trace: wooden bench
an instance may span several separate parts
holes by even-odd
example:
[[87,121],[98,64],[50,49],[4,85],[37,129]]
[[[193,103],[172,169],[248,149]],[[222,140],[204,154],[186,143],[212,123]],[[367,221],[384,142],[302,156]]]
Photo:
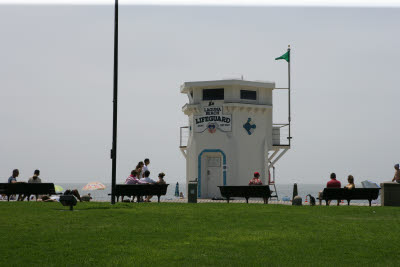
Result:
[[374,200],[378,198],[380,188],[356,188],[352,189],[342,188],[325,188],[322,194],[322,199],[326,201],[326,205],[329,205],[329,200],[347,200],[349,206],[351,200],[368,200],[369,202],[369,206],[371,206],[372,199],[373,200]]
[[11,194],[12,195],[23,195],[28,197],[29,202],[30,198],[31,195],[35,195],[37,201],[39,195],[52,195],[56,194],[55,190],[54,185],[53,183],[0,183],[0,194],[7,195],[7,199],[9,202]]
[[158,202],[160,202],[160,196],[162,195],[166,195],[167,191],[167,188],[169,184],[137,184],[133,185],[121,184],[117,184],[116,186],[116,190],[115,194],[117,198],[117,202],[119,201],[119,197],[129,196],[138,197],[146,196],[150,195],[153,196],[153,195],[158,197]]
[[231,197],[244,197],[246,200],[247,204],[250,197],[255,198],[263,198],[265,204],[268,204],[268,200],[271,195],[271,193],[270,189],[268,185],[250,185],[248,186],[218,186],[220,190],[222,196],[226,198],[228,203],[229,203]]

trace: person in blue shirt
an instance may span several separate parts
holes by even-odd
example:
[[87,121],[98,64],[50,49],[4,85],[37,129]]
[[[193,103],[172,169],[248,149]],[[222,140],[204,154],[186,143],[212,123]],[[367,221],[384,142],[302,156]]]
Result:
[[[19,171],[18,169],[14,169],[11,177],[8,178],[8,183],[16,183],[17,181],[17,179],[16,179],[19,175]],[[16,196],[15,195],[11,195],[11,199],[15,199]],[[22,199],[21,198],[21,195],[19,195],[18,200]]]
[[19,175],[19,171],[18,169],[14,169],[11,177],[8,178],[8,183],[16,183],[17,181],[16,179]]

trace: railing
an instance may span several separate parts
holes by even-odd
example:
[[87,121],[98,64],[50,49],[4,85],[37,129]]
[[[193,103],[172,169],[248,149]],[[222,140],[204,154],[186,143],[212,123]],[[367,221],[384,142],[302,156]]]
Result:
[[290,146],[289,131],[289,124],[273,124],[272,142],[273,146]]
[[189,126],[182,126],[184,127],[180,127],[180,148],[188,147],[187,146],[187,145],[189,137]]
[[[289,124],[273,124],[272,141],[273,146],[290,146],[289,137]],[[189,126],[182,126],[184,127],[180,127],[180,142],[179,147],[182,148],[187,147],[188,140],[190,135]]]

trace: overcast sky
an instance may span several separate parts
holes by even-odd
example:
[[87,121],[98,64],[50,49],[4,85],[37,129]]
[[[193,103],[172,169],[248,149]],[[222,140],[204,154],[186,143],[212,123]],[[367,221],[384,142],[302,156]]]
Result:
[[[186,96],[180,94],[179,87],[183,82],[232,78],[275,81],[279,88],[287,85],[287,64],[273,59],[284,53],[289,43],[292,47],[293,147],[277,164],[277,183],[325,183],[333,170],[343,183],[348,174],[353,174],[357,182],[368,179],[379,182],[392,179],[394,171],[393,165],[400,161],[399,125],[400,104],[399,45],[400,9],[280,7],[168,7],[120,6],[120,32],[118,170],[117,182],[122,182],[139,161],[149,156],[153,175],[164,170],[168,182],[185,181],[185,161],[179,150],[179,127],[188,123],[180,108],[187,102]],[[36,168],[41,170],[43,179],[52,182],[68,182],[111,181],[112,102],[113,54],[113,6],[18,6],[2,5],[0,9],[0,177],[4,183],[14,168],[20,169],[20,181],[26,181]],[[277,95],[274,110],[275,122],[284,122],[287,116],[284,96]]]

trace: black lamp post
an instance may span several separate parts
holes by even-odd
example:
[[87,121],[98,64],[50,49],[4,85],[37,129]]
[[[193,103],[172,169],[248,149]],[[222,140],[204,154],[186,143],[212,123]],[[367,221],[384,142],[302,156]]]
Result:
[[118,0],[115,0],[115,14],[114,37],[114,66],[113,89],[113,137],[111,154],[112,164],[112,177],[111,200],[111,204],[115,204],[115,198],[116,176],[117,152],[117,114],[118,108],[117,110],[118,104]]

